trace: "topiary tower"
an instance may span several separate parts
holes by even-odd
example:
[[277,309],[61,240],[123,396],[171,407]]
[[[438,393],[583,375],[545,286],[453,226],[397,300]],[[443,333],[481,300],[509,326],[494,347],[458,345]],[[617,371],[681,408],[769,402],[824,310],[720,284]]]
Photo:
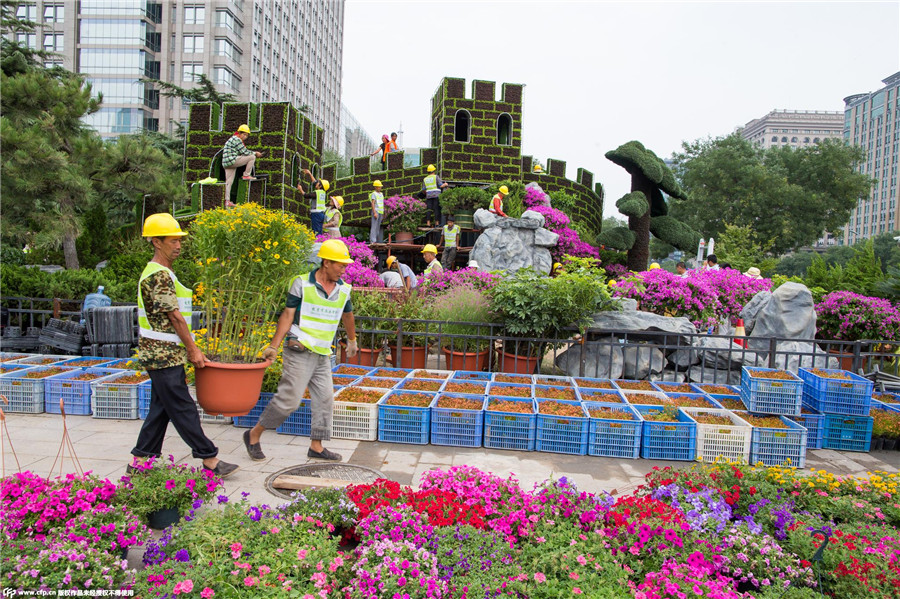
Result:
[[646,269],[649,255],[649,236],[651,232],[659,239],[684,251],[690,251],[699,244],[700,234],[681,222],[667,215],[667,204],[661,192],[686,201],[687,196],[675,180],[674,175],[661,159],[637,141],[630,141],[607,153],[606,158],[626,169],[632,176],[631,192],[625,195],[615,203],[619,211],[628,217],[628,227],[617,227],[602,231],[598,238],[599,243],[621,250],[628,250],[627,267],[635,272]]

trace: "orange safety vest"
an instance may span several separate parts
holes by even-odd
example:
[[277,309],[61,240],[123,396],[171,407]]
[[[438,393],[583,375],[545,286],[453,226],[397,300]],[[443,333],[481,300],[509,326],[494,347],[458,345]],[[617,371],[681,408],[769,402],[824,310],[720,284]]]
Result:
[[399,149],[397,145],[396,140],[391,140],[389,145],[390,151],[399,151]]

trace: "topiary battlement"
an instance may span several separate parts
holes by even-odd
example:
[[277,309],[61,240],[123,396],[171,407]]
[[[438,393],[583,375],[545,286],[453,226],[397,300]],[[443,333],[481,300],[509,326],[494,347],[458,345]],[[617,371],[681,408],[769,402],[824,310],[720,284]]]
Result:
[[[473,79],[468,98],[464,79],[444,77],[432,98],[431,147],[421,149],[421,167],[403,167],[403,152],[389,153],[386,170],[373,170],[368,156],[351,159],[352,176],[334,180],[335,165],[320,166],[324,134],[312,121],[287,103],[226,103],[221,114],[216,104],[192,104],[186,143],[185,180],[190,184],[211,175],[224,181],[224,171],[215,161],[225,142],[241,123],[247,123],[253,131],[246,144],[253,150],[265,150],[265,155],[256,161],[256,173],[269,175],[267,185],[240,183],[238,201],[255,201],[272,208],[282,207],[308,222],[308,203],[295,188],[298,181],[308,188],[308,179],[300,175],[304,167],[331,182],[330,194],[344,197],[344,224],[368,227],[370,213],[369,196],[375,179],[383,182],[385,195],[411,195],[420,192],[428,164],[434,164],[440,177],[447,182],[489,185],[509,179],[527,183],[535,181],[546,191],[564,191],[579,198],[571,218],[589,224],[596,232],[601,230],[603,206],[603,187],[594,183],[592,172],[579,168],[574,180],[566,178],[566,161],[549,159],[544,173],[532,173],[532,157],[521,155],[523,84],[502,83],[498,99],[496,82]],[[223,186],[203,186],[203,208],[224,205]]]

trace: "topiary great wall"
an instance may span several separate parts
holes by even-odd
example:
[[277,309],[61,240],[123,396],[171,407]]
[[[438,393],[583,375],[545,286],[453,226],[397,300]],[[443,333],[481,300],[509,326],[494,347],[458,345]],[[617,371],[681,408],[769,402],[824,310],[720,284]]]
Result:
[[[194,185],[209,176],[224,181],[220,150],[241,123],[247,123],[253,132],[247,142],[249,148],[265,152],[256,162],[256,175],[267,175],[264,181],[249,182],[236,180],[233,192],[238,202],[253,201],[270,208],[281,208],[297,215],[302,222],[308,222],[308,202],[295,187],[299,181],[308,189],[308,178],[302,176],[302,168],[331,181],[330,194],[344,197],[344,224],[368,227],[370,213],[368,196],[376,179],[382,181],[386,195],[413,195],[421,189],[425,166],[403,167],[403,152],[389,153],[387,170],[371,171],[368,156],[352,159],[352,176],[335,179],[335,165],[320,165],[323,152],[323,130],[287,102],[275,103],[227,103],[221,106],[206,103],[192,105],[185,145],[185,182],[192,187],[192,204],[175,215],[188,216],[200,210],[224,206],[224,185]],[[523,85],[503,83],[498,101],[494,81],[472,80],[470,97],[465,97],[465,79],[445,77],[432,98],[431,147],[421,149],[421,165],[435,164],[442,179],[451,183],[487,185],[507,180],[538,183],[546,192],[562,191],[578,198],[568,216],[600,232],[603,212],[603,190],[590,171],[579,167],[574,180],[566,178],[566,162],[550,158],[543,173],[532,173],[532,156],[521,154]]]

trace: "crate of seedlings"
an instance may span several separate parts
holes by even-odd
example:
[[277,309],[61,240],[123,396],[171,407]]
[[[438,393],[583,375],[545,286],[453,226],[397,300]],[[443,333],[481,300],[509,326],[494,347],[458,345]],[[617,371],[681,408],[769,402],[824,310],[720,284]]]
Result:
[[[280,426],[275,429],[277,433],[281,434],[299,436],[310,436],[311,430],[311,400],[307,389],[298,407],[298,408],[291,413]],[[256,415],[255,420],[251,426],[254,426],[259,419],[265,407],[274,395],[274,393],[261,394],[260,400],[249,415],[240,418],[247,418],[257,410],[264,399],[262,395],[267,395],[270,397],[265,398],[265,405],[260,409]]]
[[350,386],[356,383],[361,377],[357,377],[352,375],[342,375],[332,374],[332,382],[335,387],[339,387]]
[[616,403],[627,403],[621,392],[615,390],[609,389],[583,388],[579,388],[579,394],[583,402]]
[[502,383],[507,383],[532,386],[533,382],[531,375],[505,373],[494,373],[491,379],[493,382]]
[[0,374],[5,374],[10,372],[23,370],[32,367],[28,365],[21,365],[13,363],[0,363]]
[[402,390],[431,393],[436,393],[442,390],[447,381],[443,379],[419,378],[405,378],[394,388]]
[[15,363],[19,361],[33,356],[31,354],[13,352],[0,352],[0,363]]
[[408,369],[402,368],[380,367],[373,369],[364,376],[369,376],[379,378],[391,378],[400,379],[405,378],[412,372]]
[[43,413],[45,406],[44,398],[45,378],[71,370],[67,368],[56,366],[32,366],[32,367],[19,370],[11,370],[0,376],[0,394],[5,395],[10,403],[2,407],[6,412],[28,413]]
[[583,391],[587,389],[596,390],[615,390],[616,388],[610,379],[589,378],[572,378],[576,386]]
[[793,374],[785,370],[762,368],[752,368],[745,366],[742,368],[741,391],[741,399],[749,412],[762,414],[785,415],[799,415],[801,408],[803,381]]
[[587,451],[589,421],[586,412],[579,401],[547,399],[536,399],[537,409],[536,422],[535,449],[539,451],[577,455],[586,455]]
[[485,408],[484,421],[484,446],[488,448],[533,451],[535,443],[535,407],[532,399],[515,397],[498,397],[490,396]]
[[452,370],[441,370],[419,369],[408,370],[407,378],[436,380],[445,381],[451,378],[454,373]]
[[900,412],[900,396],[894,393],[886,392],[881,393],[874,393],[872,399],[872,406],[894,411]]
[[695,459],[696,451],[696,422],[685,414],[682,410],[671,405],[634,405],[634,409],[638,411],[643,420],[641,457],[645,459],[653,459],[691,461]]
[[667,397],[673,405],[684,408],[688,407],[697,408],[705,408],[722,409],[723,406],[706,394],[698,393],[668,393]]
[[381,388],[368,388],[352,386],[343,388],[335,395],[332,419],[332,436],[335,438],[374,441],[378,438],[378,408],[377,403],[387,394],[388,390]]
[[65,372],[46,378],[44,385],[45,412],[59,414],[61,410],[60,401],[62,401],[67,415],[91,415],[92,411],[91,405],[92,382],[104,380],[111,375],[119,373],[120,370],[100,368],[78,368],[74,370]]
[[807,429],[807,449],[821,449],[823,441],[823,425],[824,415],[803,404],[800,416],[791,416],[787,417]]
[[682,410],[697,423],[697,457],[712,462],[721,457],[729,461],[748,463],[750,454],[752,430],[749,424],[731,411],[722,409],[702,408],[688,408]]
[[683,383],[667,381],[655,381],[651,383],[656,389],[666,394],[677,394],[696,393],[696,391],[690,383]]
[[471,381],[475,380],[482,381],[488,381],[492,379],[492,374],[488,372],[458,370],[450,377],[455,380],[464,380]]
[[84,356],[80,357],[76,357],[65,360],[59,363],[59,365],[69,367],[88,368],[92,367],[99,368],[111,368],[110,363],[119,361],[113,358],[88,356]]
[[388,393],[378,404],[378,440],[384,442],[405,443],[425,445],[429,443],[431,406],[438,394],[419,391],[412,391],[397,389]]
[[490,381],[486,380],[466,379],[451,378],[444,386],[443,393],[449,393],[471,395],[478,395],[483,396],[487,395],[487,389]]
[[668,405],[672,403],[666,395],[657,391],[622,391],[621,393],[627,402],[632,405]]
[[720,405],[725,409],[731,410],[744,411],[746,408],[741,400],[739,396],[729,395],[710,394],[709,397]]
[[868,416],[856,416],[836,414],[825,414],[823,422],[823,448],[844,451],[868,452],[870,448],[873,426],[873,418]]
[[268,392],[261,392],[260,397],[256,405],[252,408],[248,414],[240,416],[234,416],[232,422],[235,427],[246,428],[251,428],[257,424],[262,413],[274,395],[274,393]]
[[19,360],[15,363],[39,366],[60,365],[60,363],[72,358],[74,357],[70,355],[57,355],[37,354]]
[[807,439],[807,430],[801,425],[784,416],[750,414],[746,412],[735,413],[753,427],[751,442],[750,464],[761,462],[767,466],[777,466],[788,465],[792,467],[803,468],[805,464]]
[[538,385],[562,387],[573,387],[574,383],[572,377],[555,375],[532,375],[533,384]]
[[371,373],[376,368],[347,364],[339,364],[332,369],[332,375],[344,375],[358,377],[365,376]]
[[560,386],[538,385],[534,385],[534,396],[538,399],[553,399],[571,401],[580,401],[581,399],[579,392],[574,386],[564,387]]
[[528,398],[533,397],[533,386],[529,384],[512,383],[492,381],[489,385],[487,391],[488,395],[493,396]]
[[587,453],[592,456],[634,459],[639,457],[641,447],[642,419],[637,411],[632,407],[623,403],[605,403],[590,401],[585,401],[583,405],[589,417],[588,442]]
[[867,416],[870,408],[874,383],[860,376],[844,370],[813,368],[799,368],[798,374],[803,383],[803,402],[822,413]]
[[693,383],[691,384],[697,392],[705,393],[709,395],[719,395],[740,397],[740,387],[729,385],[723,385],[707,383]]
[[139,371],[142,370],[142,366],[137,358],[103,358],[110,360],[103,365],[103,367],[108,368]]
[[94,418],[111,419],[130,419],[145,418],[149,410],[151,385],[148,373],[125,370],[93,383],[91,393],[93,414]]
[[445,386],[445,391],[437,395],[431,406],[431,433],[430,440],[431,444],[438,445],[464,447],[481,447],[483,434],[484,412],[488,400],[482,395],[463,394],[447,392]]
[[650,381],[620,379],[617,379],[613,381],[614,386],[623,392],[635,391],[644,392],[659,392],[659,389],[653,385]]
[[405,379],[397,378],[385,378],[369,376],[365,376],[359,378],[350,385],[348,385],[353,387],[376,388],[387,390],[393,389]]

